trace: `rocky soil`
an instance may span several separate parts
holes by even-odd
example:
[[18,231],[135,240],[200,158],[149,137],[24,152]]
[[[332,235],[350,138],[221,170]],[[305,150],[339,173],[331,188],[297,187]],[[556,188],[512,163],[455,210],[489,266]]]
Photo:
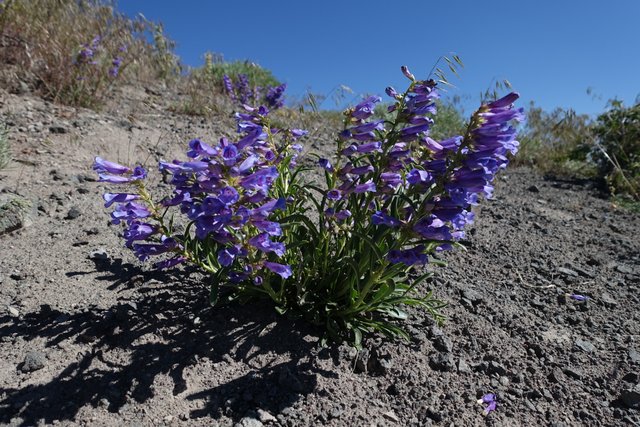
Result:
[[[611,204],[591,183],[549,181],[530,169],[511,169],[500,177],[494,200],[481,204],[465,250],[445,255],[450,267],[437,268],[429,289],[449,304],[443,311],[448,320],[440,327],[422,313],[413,312],[406,325],[413,338],[408,342],[369,337],[362,352],[344,346],[318,347],[319,331],[302,322],[278,316],[268,304],[210,308],[204,275],[188,269],[158,274],[139,262],[123,247],[118,228],[110,225],[100,197],[105,187],[96,181],[89,167],[95,155],[122,162],[180,158],[188,140],[196,136],[212,142],[223,135],[233,136],[234,127],[228,115],[209,120],[172,114],[158,90],[132,90],[120,95],[123,102],[100,113],[49,104],[35,97],[0,92],[0,114],[7,123],[14,162],[0,173],[0,206],[11,206],[12,224],[0,232],[0,424],[18,426],[53,424],[76,425],[338,426],[502,425],[507,426],[640,425],[640,216]],[[485,417],[476,399],[491,391],[498,395],[498,409]],[[320,153],[331,150],[327,137],[315,132],[308,145]],[[585,302],[572,299],[573,294],[589,297]]]

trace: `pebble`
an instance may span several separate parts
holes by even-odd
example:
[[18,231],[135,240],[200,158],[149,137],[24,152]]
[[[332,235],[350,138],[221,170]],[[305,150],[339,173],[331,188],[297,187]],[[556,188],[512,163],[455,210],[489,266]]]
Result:
[[556,270],[560,273],[566,276],[574,277],[578,277],[579,276],[578,272],[575,271],[567,268],[561,267],[560,267]]
[[12,306],[8,306],[7,309],[7,311],[10,317],[16,318],[19,317],[19,313],[20,314],[18,309]]
[[382,414],[385,418],[389,420],[397,423],[401,421],[400,420],[396,414],[392,411],[387,411]]
[[49,127],[49,132],[55,134],[64,134],[68,133],[68,129],[63,125],[60,123],[55,123]]
[[275,422],[277,421],[277,418],[267,411],[260,409],[257,410],[257,415],[260,422],[264,423]]
[[100,248],[92,250],[89,254],[87,258],[94,260],[108,260],[109,256],[105,249],[101,248]]
[[629,266],[622,264],[617,264],[615,268],[618,272],[625,274],[629,274],[633,273],[633,271]]
[[70,208],[65,218],[66,219],[75,219],[81,216],[81,212],[76,206]]
[[467,373],[471,372],[471,370],[464,358],[460,358],[458,362],[458,372],[463,373]]
[[630,361],[634,363],[640,363],[640,354],[637,350],[633,349],[630,349],[628,352],[628,356]]
[[579,339],[577,339],[574,344],[579,348],[584,351],[590,353],[596,350],[595,346],[590,342],[585,340]]
[[447,337],[443,335],[441,335],[436,337],[433,343],[434,347],[439,350],[443,352],[448,353],[452,352],[453,348],[453,345],[451,340]]
[[46,357],[44,353],[37,351],[29,351],[26,355],[20,369],[24,372],[30,372],[38,370],[44,368],[46,361]]
[[263,427],[264,425],[261,421],[255,418],[251,417],[245,417],[235,424],[234,423],[234,427]]
[[628,388],[623,390],[620,395],[620,399],[628,408],[633,409],[640,409],[640,384],[636,384],[633,388]]

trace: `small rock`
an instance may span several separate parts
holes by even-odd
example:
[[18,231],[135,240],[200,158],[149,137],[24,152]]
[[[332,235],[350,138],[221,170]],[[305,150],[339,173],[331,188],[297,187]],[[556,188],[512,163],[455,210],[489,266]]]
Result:
[[105,249],[101,248],[99,248],[91,251],[88,256],[89,259],[96,260],[104,261],[109,259],[109,256]]
[[620,399],[628,408],[633,409],[640,409],[640,384],[636,384],[633,388],[628,388],[623,390],[620,395]]
[[628,352],[628,356],[630,361],[634,363],[640,363],[640,353],[634,349],[630,349]]
[[618,305],[617,301],[608,293],[606,292],[602,292],[599,297],[598,299],[606,306],[610,308],[614,308]]
[[450,371],[456,368],[453,359],[452,353],[440,353],[435,355],[431,356],[429,363],[432,369],[438,371]]
[[396,423],[400,422],[400,420],[396,414],[392,411],[387,411],[382,414],[385,418],[393,422],[397,422]]
[[458,362],[458,372],[463,373],[468,373],[471,371],[469,366],[465,360],[464,358],[460,358]]
[[55,123],[49,127],[49,132],[55,134],[64,134],[68,133],[68,129],[63,124],[59,123]]
[[618,272],[625,274],[632,274],[633,272],[633,270],[629,266],[622,264],[617,264],[615,268]]
[[595,346],[590,342],[585,340],[579,339],[577,339],[574,344],[579,348],[584,351],[590,353],[596,350]]
[[19,317],[19,313],[20,314],[18,309],[12,306],[8,306],[7,309],[7,311],[10,317],[16,318]]
[[20,369],[24,372],[30,372],[38,370],[44,368],[46,361],[46,357],[44,353],[37,351],[31,351],[27,353]]
[[260,422],[265,423],[276,422],[277,418],[270,413],[264,410],[260,409],[257,410],[257,415]]
[[560,273],[566,276],[571,277],[577,277],[580,275],[575,271],[567,268],[561,267],[560,267],[556,270]]
[[531,192],[538,193],[540,192],[539,188],[535,185],[532,185],[528,187],[527,190]]
[[550,380],[557,383],[562,384],[564,380],[564,376],[563,372],[559,368],[555,368],[549,376]]
[[440,335],[435,338],[433,343],[434,347],[440,351],[447,353],[451,353],[453,349],[453,345],[451,340],[447,337],[443,335]]
[[81,212],[76,206],[70,208],[65,218],[66,219],[75,219],[81,216],[82,213]]
[[32,217],[34,213],[34,205],[28,200],[19,196],[12,195],[0,194],[0,236],[28,226],[32,223]]

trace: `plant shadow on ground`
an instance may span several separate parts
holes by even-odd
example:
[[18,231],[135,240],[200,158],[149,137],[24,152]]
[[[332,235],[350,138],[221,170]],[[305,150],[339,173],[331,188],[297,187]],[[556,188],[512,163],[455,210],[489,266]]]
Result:
[[[0,388],[0,423],[7,423],[20,416],[22,425],[33,425],[43,420],[48,424],[58,420],[74,420],[80,409],[87,405],[104,407],[111,412],[118,412],[130,401],[144,402],[154,397],[154,381],[158,375],[167,375],[172,379],[174,396],[187,391],[188,386],[184,377],[185,370],[207,359],[224,370],[224,375],[217,375],[212,368],[210,381],[212,388],[187,395],[185,399],[205,401],[189,414],[192,418],[226,415],[238,419],[245,412],[260,408],[275,413],[316,389],[316,375],[331,376],[335,374],[314,368],[311,363],[304,361],[317,344],[304,336],[318,337],[318,333],[306,324],[279,316],[267,304],[231,305],[213,308],[208,303],[208,290],[184,272],[173,275],[152,272],[154,280],[149,283],[148,274],[133,265],[115,261],[96,265],[106,274],[97,279],[113,282],[116,278],[123,286],[133,278],[147,275],[142,285],[137,286],[132,298],[108,309],[91,308],[69,314],[43,304],[38,312],[30,313],[19,319],[0,316],[0,337],[21,337],[26,341],[44,339],[51,353],[60,353],[68,344],[86,347],[74,357],[67,354],[54,359],[68,359],[67,365],[47,383],[30,385],[20,388]],[[241,362],[241,368],[234,367],[235,362]],[[262,363],[265,358],[276,362]]]

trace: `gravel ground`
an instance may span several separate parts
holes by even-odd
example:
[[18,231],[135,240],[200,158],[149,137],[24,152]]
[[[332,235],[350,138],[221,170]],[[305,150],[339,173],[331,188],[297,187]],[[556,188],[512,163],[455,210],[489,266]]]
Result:
[[[369,337],[360,353],[346,346],[318,347],[320,331],[300,321],[278,316],[267,303],[217,308],[208,306],[206,277],[192,270],[158,273],[139,263],[123,246],[101,203],[102,186],[89,170],[94,155],[122,162],[180,158],[187,141],[196,136],[212,142],[234,130],[229,116],[206,120],[172,114],[156,90],[131,90],[121,95],[123,102],[100,113],[49,104],[37,98],[0,92],[0,112],[7,122],[15,161],[0,173],[0,196],[23,201],[22,223],[0,237],[0,424],[19,426],[54,424],[66,425],[349,426],[502,425],[509,426],[640,425],[640,217],[613,205],[590,183],[553,181],[525,168],[509,170],[499,178],[494,200],[481,204],[465,250],[447,254],[448,268],[433,268],[436,276],[427,286],[449,305],[443,310],[448,320],[440,327],[421,312],[413,312],[406,325],[413,338],[408,342]],[[498,410],[485,417],[476,399],[489,392],[498,394]],[[315,131],[308,145],[320,153],[329,151],[328,137]],[[572,293],[589,297],[585,302],[571,298]]]

